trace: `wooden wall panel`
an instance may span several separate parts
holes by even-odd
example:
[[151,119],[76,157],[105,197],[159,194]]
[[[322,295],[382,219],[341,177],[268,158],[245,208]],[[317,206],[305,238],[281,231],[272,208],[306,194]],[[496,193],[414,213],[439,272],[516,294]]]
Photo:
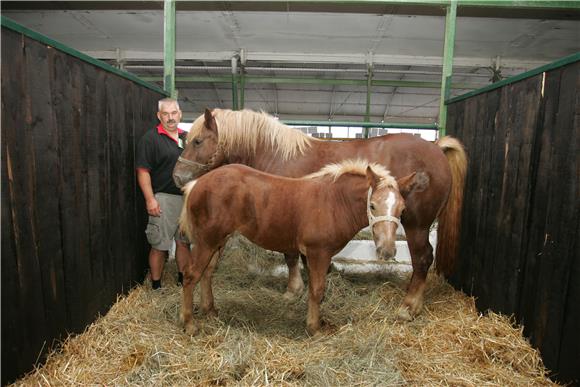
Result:
[[450,282],[475,297],[479,310],[490,309],[515,316],[518,322],[524,324],[524,332],[541,352],[547,366],[560,381],[580,380],[580,335],[577,328],[580,324],[580,279],[578,275],[580,255],[578,240],[580,236],[580,194],[578,189],[580,144],[579,133],[580,99],[580,63],[576,62],[449,105],[448,133],[457,137],[464,143],[470,159],[466,184],[460,250],[461,259]]
[[106,313],[119,295],[143,280],[147,266],[148,247],[144,231],[147,218],[142,196],[135,179],[135,144],[145,131],[155,126],[157,101],[165,96],[9,29],[2,28],[2,123],[2,349],[2,384],[10,381],[32,368],[37,359],[42,360],[54,341],[81,331],[100,314]]

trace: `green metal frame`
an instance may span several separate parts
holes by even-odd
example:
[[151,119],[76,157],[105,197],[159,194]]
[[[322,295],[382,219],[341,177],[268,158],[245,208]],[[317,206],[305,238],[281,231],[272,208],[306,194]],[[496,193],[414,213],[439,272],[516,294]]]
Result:
[[238,86],[237,88],[238,82],[237,75],[236,73],[232,73],[231,77],[232,89],[232,110],[238,110]]
[[[282,77],[260,76],[252,76],[244,75],[244,82],[256,84],[299,84],[332,85],[348,85],[367,86],[368,80],[362,79],[328,79],[301,77]],[[371,84],[373,86],[405,87],[428,88],[440,88],[441,84],[438,82],[414,81],[394,80],[382,80],[372,79]],[[231,76],[224,75],[222,76],[180,76],[176,77],[176,82],[209,83],[228,83],[232,81]],[[457,89],[465,89],[472,90],[481,86],[480,85],[464,83],[453,83],[450,88]],[[149,81],[160,81],[162,77],[150,76],[144,76],[140,78]]]
[[[365,121],[366,122],[370,122],[371,95],[373,77],[372,64],[368,64],[367,74],[366,97]],[[365,127],[364,130],[364,138],[368,138],[369,136],[369,127]]]
[[439,137],[444,137],[446,132],[447,108],[444,101],[450,96],[452,75],[453,62],[455,39],[456,26],[457,4],[457,0],[452,0],[451,4],[447,8],[445,26],[445,37],[443,59],[443,63],[441,87],[440,99],[439,118]]
[[461,101],[474,96],[485,93],[492,90],[500,88],[506,85],[511,84],[530,77],[576,62],[580,61],[580,52],[576,53],[553,62],[514,76],[478,89],[444,101],[446,105]]
[[169,93],[155,85],[148,82],[132,74],[114,67],[105,62],[91,57],[81,52],[52,39],[35,31],[29,29],[4,16],[0,16],[1,26],[24,35],[30,38],[59,50],[65,53],[109,72],[115,74],[161,94],[168,96]]
[[176,56],[175,52],[176,40],[176,11],[175,0],[165,0],[164,5],[164,75],[163,79],[164,89],[169,93],[171,97],[176,98],[177,96],[177,92],[175,88],[175,60]]
[[437,124],[420,124],[398,123],[377,123],[353,121],[328,121],[306,120],[279,120],[287,125],[302,126],[325,126],[352,127],[375,128],[387,128],[410,129],[418,129],[437,130],[438,128]]
[[[485,7],[508,8],[564,9],[580,9],[580,4],[574,0],[496,0],[458,0],[458,6],[465,7]],[[299,0],[278,0],[270,2],[299,3],[325,3],[348,4],[373,4],[396,5],[431,6],[449,6],[453,0],[424,0],[420,1],[410,0],[388,0],[384,1],[378,0],[362,0],[354,1],[344,0],[340,1],[326,0],[315,0],[311,1]]]
[[239,107],[240,109],[244,109],[245,97],[245,73],[243,67],[240,70],[239,81],[240,85],[239,90]]

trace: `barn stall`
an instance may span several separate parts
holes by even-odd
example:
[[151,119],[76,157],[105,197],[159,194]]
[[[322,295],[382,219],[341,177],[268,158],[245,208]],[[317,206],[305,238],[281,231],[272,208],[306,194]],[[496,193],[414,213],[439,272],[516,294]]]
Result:
[[143,200],[134,177],[134,144],[146,130],[156,123],[157,100],[166,96],[162,90],[2,18],[2,346],[2,384],[30,370],[34,363],[42,360],[55,341],[66,338],[69,333],[79,333],[100,314],[105,314],[120,294],[125,293],[145,278],[147,243],[143,232],[146,222]]
[[[477,339],[478,336],[482,338],[481,330],[476,330],[474,333],[467,335],[475,338],[475,344],[467,347],[473,348],[482,347],[484,350],[480,353],[482,358],[490,360],[490,364],[495,364],[499,363],[503,366],[506,366],[505,371],[507,375],[515,375],[515,369],[520,369],[521,365],[513,360],[519,358],[528,359],[532,359],[531,363],[534,370],[532,373],[532,379],[525,379],[520,384],[543,383],[548,383],[550,382],[544,379],[545,375],[541,363],[537,361],[537,355],[534,355],[534,352],[528,352],[529,348],[525,346],[525,340],[523,346],[515,346],[518,348],[510,354],[504,358],[508,360],[498,360],[501,356],[497,355],[500,351],[492,346],[489,346],[490,344],[500,342],[505,344],[506,341],[513,342],[520,342],[515,337],[519,333],[518,329],[515,329],[515,336],[513,336],[506,334],[507,340],[502,340],[498,339],[498,332],[502,330],[495,328],[491,330],[497,332],[495,333],[488,337],[488,340]],[[152,353],[148,350],[149,346],[144,348],[132,348],[135,350],[128,354],[126,358],[114,351],[109,353],[103,358],[101,358],[86,356],[88,360],[90,357],[90,366],[94,366],[97,361],[93,359],[100,359],[104,365],[105,364],[112,359],[113,363],[122,359],[127,359],[127,366],[131,372],[144,372],[144,374],[138,374],[136,379],[102,379],[104,383],[114,383],[123,381],[137,383],[141,380],[144,384],[146,380],[152,380],[146,378],[149,371],[146,367],[151,364],[157,364],[164,365],[171,370],[171,376],[172,376],[179,372],[178,366],[184,364],[186,361],[179,360],[176,364],[169,362],[164,362],[158,360],[164,357],[164,355],[173,351],[173,348],[162,353],[155,349]],[[301,370],[306,367],[304,363],[300,363],[301,358],[310,360],[313,358],[304,356],[304,352],[301,352],[297,355],[293,357],[298,364],[303,364],[301,369],[300,366],[297,371],[293,369],[289,370],[287,367],[282,369],[282,371],[278,371],[278,376],[282,375],[281,379],[272,379],[269,372],[263,372],[264,379],[260,379],[256,378],[252,379],[243,379],[246,377],[250,378],[258,373],[261,368],[259,367],[255,368],[249,368],[247,365],[247,358],[243,358],[239,361],[233,360],[232,362],[235,366],[231,372],[233,375],[231,379],[216,377],[210,377],[206,379],[201,379],[201,382],[221,382],[222,380],[231,382],[235,381],[240,382],[253,382],[265,384],[272,380],[279,380],[282,382],[287,382],[295,379],[297,384],[302,383],[306,380],[313,382],[318,379],[305,379]],[[76,343],[70,345],[73,349],[72,353],[70,353],[68,358],[65,352],[65,357],[60,359],[64,359],[62,370],[63,374],[57,376],[57,379],[50,379],[43,370],[39,370],[41,376],[40,383],[45,380],[51,380],[51,384],[55,384],[64,381],[70,381],[72,380],[78,382],[83,381],[93,382],[97,380],[95,374],[88,374],[88,379],[75,379],[75,374],[70,365],[75,365],[78,372],[82,374],[84,372],[91,372],[90,367],[83,368],[82,364],[78,364],[74,362],[74,359],[78,357],[83,357],[83,353],[78,351],[84,348],[88,350],[88,355],[93,355],[90,351],[96,347],[90,344],[90,339],[86,342],[82,335],[78,337],[78,341],[74,341],[76,338],[71,338],[69,342]],[[145,289],[140,288],[142,293],[136,292],[136,297],[128,297],[129,308],[132,303],[144,308],[150,302],[154,304],[154,309],[144,311],[147,313],[158,313],[160,307],[163,311],[164,315],[167,315],[166,322],[170,323],[172,327],[178,326],[177,325],[176,317],[174,313],[177,306],[179,289],[170,289],[175,294],[168,294],[169,299],[152,299],[150,294],[142,291]],[[468,379],[463,375],[472,374],[478,374],[471,369],[469,372],[453,374],[447,379],[445,379],[445,375],[449,375],[449,372],[446,372],[446,368],[442,367],[439,371],[427,376],[426,378],[414,377],[407,374],[400,379],[396,377],[392,379],[387,379],[395,383],[399,382],[402,383],[405,381],[409,383],[421,384],[438,381],[446,381],[451,384],[467,384],[465,385],[490,382],[490,379],[483,378],[481,379]],[[383,368],[378,370],[378,373],[384,372],[384,366],[389,361],[384,359],[384,354],[377,354],[377,352],[369,351],[364,348],[358,353],[367,353],[371,354],[370,358],[367,363],[363,363],[360,373],[365,373],[371,367],[367,365],[375,365],[377,364],[375,360],[377,356],[384,360],[380,363]],[[362,309],[363,312],[359,312],[349,311],[350,314],[359,315],[356,313],[362,313],[364,317],[369,315],[368,310],[379,310],[384,305],[385,299],[389,299],[393,298],[397,300],[396,289],[394,294],[387,293],[383,288],[383,296],[381,297],[381,303],[372,305],[370,309]],[[445,336],[447,343],[452,338],[458,339],[458,347],[451,348],[448,352],[452,354],[455,352],[459,352],[465,342],[465,337],[457,334],[458,330],[462,330],[466,326],[462,326],[459,328],[455,328],[451,330],[452,334]],[[336,369],[339,367],[334,364],[344,365],[344,362],[339,361],[351,352],[343,352],[339,354],[338,359],[331,362],[328,360],[324,360],[316,364],[321,365],[321,369]],[[437,350],[431,351],[433,352],[425,351],[425,347],[424,340],[413,341],[413,344],[408,344],[407,347],[413,347],[418,348],[419,354],[426,358],[428,357],[432,359],[437,352]],[[140,327],[145,326],[146,322],[142,320],[133,321],[129,320],[122,316],[120,325],[113,322],[113,325],[117,327],[116,330],[121,330],[120,326],[122,326],[127,322],[129,322],[128,327],[134,331],[136,327]],[[488,321],[484,319],[491,315],[491,320],[495,320],[494,314],[492,313],[481,316],[472,309],[474,308],[468,307],[468,310],[475,313],[471,315],[475,320],[465,319],[464,316],[457,316],[458,320],[471,322]],[[450,364],[468,364],[476,359],[485,365],[485,360],[482,361],[477,357],[472,355],[468,355],[465,357],[452,357]],[[378,283],[364,284],[361,291],[363,294],[370,291],[373,286],[382,286],[390,282],[397,283],[396,279],[387,278],[377,282]],[[395,327],[395,323],[390,317],[381,315],[379,319],[375,321],[384,329],[385,324],[391,328]],[[444,297],[438,298],[432,298],[431,301],[435,300],[435,305],[443,305],[451,296],[452,292],[448,294],[443,291]],[[219,342],[223,336],[219,336],[224,331],[218,331],[221,325],[218,321],[217,329],[214,325],[215,330],[218,334],[217,338],[210,335],[205,338],[211,342],[212,340]],[[90,332],[96,330],[98,335],[106,334],[108,332],[106,328],[98,328],[98,323],[93,326],[89,327],[87,331]],[[361,383],[371,383],[372,381],[368,379],[354,379],[349,376],[349,379],[325,379],[334,381],[339,380],[348,382],[357,381]],[[424,323],[427,328],[426,331],[441,331],[440,327],[436,324],[434,325],[430,325],[424,320],[419,320],[418,323]],[[218,360],[218,366],[223,365],[222,359],[227,358],[225,354],[234,352],[225,348],[225,353],[216,357]],[[271,347],[274,341],[268,336],[265,341],[259,342],[265,347]],[[496,384],[509,384],[510,379],[506,378],[494,379]],[[403,367],[406,369],[412,368],[417,369],[425,368],[430,369],[423,364],[413,364],[413,367]],[[502,320],[504,319],[500,315],[499,320],[505,323],[504,327],[512,327],[509,319]],[[329,341],[324,341],[324,348],[340,345]],[[222,321],[231,321],[231,320],[235,314],[233,313],[229,315],[222,316]],[[210,345],[202,341],[194,341],[195,344],[204,345],[206,346],[202,348],[215,348]],[[305,340],[301,343],[310,348],[308,338],[301,336],[297,336]],[[435,294],[440,289],[437,284],[432,282],[430,285],[432,289],[436,289]],[[124,308],[126,306],[125,299],[123,299],[116,305],[121,305],[120,308]],[[215,373],[219,372],[219,366],[217,369],[210,366],[210,373]],[[33,383],[35,379],[24,379],[21,383]],[[104,338],[105,342],[101,341],[97,341],[97,345],[108,344],[107,338]],[[394,346],[385,344],[381,341],[382,346],[392,350]],[[372,331],[370,326],[364,326],[362,330],[368,332]],[[258,357],[270,353],[272,353],[267,351],[258,352]],[[240,347],[240,341],[234,341],[230,345]],[[179,334],[179,330],[177,327],[176,330],[168,330],[172,334]],[[255,281],[255,278],[250,277],[241,282],[245,283],[248,281]],[[271,366],[265,365],[262,363],[256,363],[262,365],[262,369],[265,368],[269,370]],[[125,338],[121,338],[119,343],[124,344],[128,342]],[[487,370],[493,372],[501,374],[503,372],[494,371],[487,365]],[[318,373],[315,372],[306,373],[311,378]],[[292,374],[291,375],[290,379],[284,379],[284,375],[288,373]],[[246,336],[249,334],[247,329],[239,336]],[[151,360],[153,355],[157,355],[157,363]],[[410,360],[412,357],[418,353],[412,353],[407,355]],[[342,289],[347,289],[354,285],[348,282],[348,285]],[[441,341],[434,347],[439,347],[446,341]],[[135,310],[128,310],[129,315],[135,314]],[[269,287],[276,289],[276,285],[270,283]],[[190,344],[193,343],[186,338],[185,344]],[[81,144],[83,139],[77,139],[77,144]],[[129,186],[134,187],[134,182],[129,181]],[[256,315],[249,315],[249,318],[254,319]],[[144,109],[145,110],[144,114],[148,114],[150,110]],[[267,310],[262,310],[260,315],[263,315]],[[452,309],[456,308],[458,304],[453,304]],[[151,126],[149,121],[145,126],[146,127]],[[450,319],[443,317],[444,321],[449,321]],[[228,326],[222,326],[227,332]],[[185,360],[194,360],[198,359],[185,358]],[[249,298],[255,297],[257,296],[251,294]],[[11,168],[6,167],[6,171],[11,170]],[[244,303],[236,302],[242,305],[242,311]],[[350,375],[360,375],[353,372]],[[212,328],[210,324],[210,333],[214,333],[211,330]],[[338,336],[339,340],[345,337]],[[342,375],[349,375],[349,372],[345,373]],[[266,282],[265,287],[268,287],[268,282]],[[410,335],[405,337],[410,340]],[[131,175],[127,174],[127,176],[132,176],[132,169],[131,171]],[[110,217],[106,217],[107,221],[109,221]],[[403,283],[399,283],[399,286],[403,286]],[[240,289],[236,289],[236,293],[240,291]],[[281,301],[274,298],[273,301]],[[116,314],[112,314],[114,320]],[[185,347],[181,341],[179,344]],[[282,356],[288,352],[282,352]],[[332,367],[324,367],[329,365],[330,363]],[[228,267],[224,265],[225,271]],[[433,317],[432,313],[427,315]],[[138,138],[137,133],[134,138]],[[168,309],[167,309],[162,305],[166,305]],[[282,342],[282,344],[287,344],[287,342]],[[323,347],[318,347],[319,351]],[[420,338],[425,339],[424,335]],[[244,369],[248,372],[243,373]],[[62,172],[59,172],[59,178]],[[136,200],[139,200],[139,194]],[[377,296],[371,296],[372,299]],[[342,321],[340,318],[336,321]],[[412,333],[417,333],[417,331],[413,331]],[[172,344],[174,342],[170,341],[168,342]],[[195,366],[195,360],[192,364]],[[74,172],[69,171],[72,175]],[[520,379],[511,379],[516,380],[520,381]],[[335,279],[331,278],[331,282]],[[447,314],[443,311],[443,315]],[[230,320],[228,320],[228,316],[230,316]],[[392,323],[392,325],[388,325],[388,323]],[[156,331],[156,329],[152,329],[152,331]],[[68,347],[66,343],[64,347]],[[278,357],[274,357],[275,361]],[[196,381],[200,379],[192,379]],[[156,97],[153,100],[160,98]],[[3,127],[5,126],[3,120]],[[107,317],[102,320],[105,321]],[[109,341],[116,341],[112,339]],[[4,58],[7,55],[3,55]],[[154,122],[153,118],[151,122]],[[7,177],[7,174],[3,175]],[[34,222],[38,222],[35,219]],[[246,268],[246,265],[242,266]],[[239,315],[239,312],[235,313]],[[474,327],[474,324],[470,325]],[[180,335],[179,338],[183,338]],[[401,342],[397,343],[401,345]],[[106,345],[105,348],[109,348]],[[58,353],[56,356],[60,356]],[[197,363],[201,365],[201,362]],[[457,377],[454,375],[460,375]],[[365,370],[365,365],[367,366]],[[400,301],[399,297],[398,301]],[[359,300],[355,300],[355,302]],[[3,225],[4,227],[4,220]],[[3,251],[4,253],[4,246]],[[539,378],[541,379],[534,379]]]
[[578,242],[580,231],[580,200],[578,174],[580,170],[580,54],[574,54],[561,60],[491,86],[448,101],[448,133],[463,141],[470,158],[466,185],[459,264],[450,281],[458,288],[475,297],[477,308],[515,316],[516,321],[524,326],[524,333],[541,352],[546,365],[560,381],[580,381],[580,303],[580,252]]
[[[147,286],[138,286],[125,297],[121,297],[109,313],[50,353],[46,366],[40,366],[17,384],[30,384],[129,383],[227,383],[350,384],[354,383],[421,384],[442,381],[453,384],[506,383],[512,380],[551,386],[537,352],[522,338],[520,329],[507,317],[490,313],[482,315],[474,308],[474,300],[453,291],[440,277],[431,276],[426,311],[411,324],[402,324],[393,317],[408,279],[394,275],[354,278],[331,273],[324,311],[328,325],[324,337],[309,338],[304,331],[305,298],[289,304],[282,299],[283,279],[254,273],[249,268],[261,267],[281,257],[266,254],[243,244],[230,249],[218,273],[216,297],[222,312],[220,320],[207,321],[204,335],[194,338],[183,335],[177,316],[180,300],[180,288],[173,286],[161,292],[150,292]],[[45,67],[55,66],[51,58],[59,57],[74,77],[57,91],[45,89],[45,96],[65,95],[56,101],[43,101],[45,106],[77,106],[81,113],[101,100],[96,127],[101,128],[100,144],[91,135],[78,112],[60,116],[52,108],[44,112],[52,121],[37,113],[37,119],[27,120],[27,142],[12,141],[14,146],[40,147],[37,138],[50,132],[49,144],[31,160],[46,156],[46,148],[54,150],[53,164],[35,162],[30,164],[14,158],[26,154],[21,148],[10,148],[9,115],[5,113],[6,156],[4,166],[8,199],[15,200],[27,193],[32,207],[9,201],[12,215],[31,210],[12,222],[16,265],[29,271],[15,274],[24,281],[31,278],[44,287],[35,291],[43,297],[39,313],[33,308],[16,308],[13,300],[12,318],[20,310],[29,314],[12,320],[12,342],[15,353],[22,350],[25,337],[32,354],[50,346],[43,343],[79,331],[99,313],[104,314],[116,296],[143,278],[143,240],[139,230],[143,227],[140,198],[134,182],[131,151],[140,129],[150,126],[153,119],[143,103],[133,101],[140,116],[120,108],[122,101],[110,106],[106,103],[114,88],[102,90],[89,82],[80,91],[73,80],[87,65],[104,85],[108,76],[123,84],[125,96],[133,88],[150,95],[149,103],[154,104],[160,95],[110,73],[101,74],[93,66],[27,37],[23,31],[2,30],[6,48],[26,47],[20,59],[21,69],[35,57],[46,58]],[[41,230],[35,215],[48,202],[62,212],[69,204],[82,215],[71,220],[58,213],[62,223]],[[54,236],[69,243],[55,250],[62,256],[43,249],[43,236]],[[23,90],[22,96],[30,96],[23,87],[40,83],[22,75],[20,89],[6,83],[6,90]],[[17,243],[25,226],[36,244],[19,254],[27,245]],[[35,201],[46,185],[58,201]],[[17,287],[20,307],[35,298]],[[30,190],[14,191],[18,176],[28,177],[20,184]],[[57,122],[55,117],[64,119],[56,128],[38,123]],[[123,230],[134,245],[114,234]],[[124,130],[122,138],[116,138],[110,128]],[[34,105],[25,98],[22,104],[34,113]],[[94,187],[100,206],[93,202],[90,187]],[[25,363],[26,359],[21,355],[5,359]],[[176,273],[166,271],[167,283]],[[89,158],[97,146],[101,154]],[[3,277],[9,273],[9,266],[3,266]],[[30,320],[29,331],[20,322]],[[58,330],[57,321],[68,324]],[[44,74],[30,69],[26,74]],[[35,258],[32,263],[17,260]],[[90,222],[83,229],[82,219]],[[45,175],[50,181],[38,181]],[[39,268],[46,264],[47,273]],[[114,192],[103,192],[105,186]]]

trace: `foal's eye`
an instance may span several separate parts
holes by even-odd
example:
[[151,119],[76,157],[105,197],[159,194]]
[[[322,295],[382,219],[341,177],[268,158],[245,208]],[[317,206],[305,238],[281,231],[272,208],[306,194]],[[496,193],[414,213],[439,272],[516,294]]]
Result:
[[202,142],[202,140],[197,138],[198,139],[196,139],[193,141],[195,145],[200,145]]
[[374,211],[375,210],[375,206],[372,202],[370,205],[370,209]]

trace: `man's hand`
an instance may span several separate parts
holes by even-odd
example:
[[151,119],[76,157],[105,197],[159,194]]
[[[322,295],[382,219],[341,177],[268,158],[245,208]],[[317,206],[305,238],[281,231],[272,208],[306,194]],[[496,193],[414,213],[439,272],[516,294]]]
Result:
[[157,201],[154,197],[146,201],[146,205],[147,213],[151,216],[158,217],[161,215],[162,211]]

